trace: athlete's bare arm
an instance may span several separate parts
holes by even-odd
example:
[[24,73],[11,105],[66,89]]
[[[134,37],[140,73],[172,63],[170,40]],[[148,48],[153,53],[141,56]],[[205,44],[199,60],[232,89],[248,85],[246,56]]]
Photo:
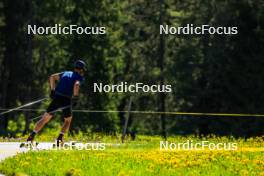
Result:
[[79,97],[80,84],[79,80],[78,82],[77,80],[74,85],[73,95],[77,97],[78,95]]
[[54,73],[56,74],[52,74],[49,78],[50,91],[51,90],[55,90],[56,85],[56,81],[59,81],[60,77],[60,73]]

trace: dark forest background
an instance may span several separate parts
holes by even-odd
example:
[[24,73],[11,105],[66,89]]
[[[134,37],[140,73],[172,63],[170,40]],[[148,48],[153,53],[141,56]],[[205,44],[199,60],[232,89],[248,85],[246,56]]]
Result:
[[[241,113],[264,114],[264,4],[263,0],[136,0],[98,0],[94,1],[80,0],[47,0],[43,1],[21,0],[0,0],[0,108],[11,108],[47,96],[49,92],[47,79],[51,73],[72,69],[73,61],[82,57],[87,63],[86,81],[82,89],[81,100],[77,109],[102,110],[127,110],[128,102],[131,96],[133,100],[131,110],[172,111],[227,113]],[[258,117],[215,117],[199,116],[199,117],[150,114],[132,114],[129,123],[129,130],[141,134],[160,134],[164,135],[189,134],[206,134],[229,135],[246,137],[264,135],[264,118]],[[75,132],[79,131],[112,133],[121,132],[126,113],[80,113],[76,112],[71,130]],[[93,93],[92,87],[94,82],[100,82],[114,84],[125,80],[130,83],[141,82],[148,84],[172,84],[174,93],[139,93],[135,94],[107,93]],[[82,26],[107,26],[107,35],[27,35],[27,24],[34,24],[41,26],[53,26],[57,23],[64,25],[76,24]],[[159,35],[159,24],[165,24],[176,26],[184,26],[189,23],[197,25],[208,24],[214,26],[237,26],[239,30],[239,35]],[[13,112],[0,118],[0,132],[2,136],[14,136],[19,133],[28,133],[34,123],[29,120],[42,112]],[[30,108],[45,108],[48,102]],[[55,118],[49,125],[59,123],[59,118]]]

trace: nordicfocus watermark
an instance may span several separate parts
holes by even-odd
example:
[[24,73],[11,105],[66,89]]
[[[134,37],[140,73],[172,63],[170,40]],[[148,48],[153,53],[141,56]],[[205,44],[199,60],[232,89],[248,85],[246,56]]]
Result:
[[185,26],[180,26],[178,27],[166,25],[160,25],[160,33],[161,35],[164,34],[185,35],[193,35],[191,34],[199,35],[203,35],[207,34],[214,35],[234,35],[238,34],[238,27],[230,27],[218,26],[218,27],[207,25],[196,26],[193,24],[188,24]]
[[89,150],[102,151],[106,149],[106,144],[104,143],[82,143],[71,141],[73,142],[66,142],[62,144],[60,142],[60,146],[59,144],[58,146],[56,140],[53,144],[40,143],[36,145],[37,144],[27,143],[25,146],[26,148],[30,150],[38,149],[53,150]]
[[191,140],[187,140],[186,142],[176,143],[165,141],[160,141],[160,150],[172,150],[170,151],[178,150],[207,150],[205,149],[214,150],[222,150],[226,151],[230,150],[233,151],[238,149],[238,147],[237,143],[215,143],[208,141],[194,142]]
[[122,83],[112,85],[100,83],[94,83],[93,86],[93,90],[95,93],[98,92],[100,93],[105,92],[107,93],[112,92],[124,93],[129,92],[134,93],[141,92],[148,93],[146,92],[156,93],[165,92],[163,93],[168,93],[172,92],[172,85],[149,85],[142,83],[129,84],[126,82],[120,82]]
[[51,34],[54,35],[58,35],[62,34],[67,35],[76,34],[81,35],[85,34],[86,35],[101,35],[106,34],[106,27],[88,26],[84,26],[86,27],[76,25],[62,26],[62,24],[56,24],[53,26],[48,26],[46,27],[34,25],[28,25],[27,28],[27,34],[30,35],[47,35]]

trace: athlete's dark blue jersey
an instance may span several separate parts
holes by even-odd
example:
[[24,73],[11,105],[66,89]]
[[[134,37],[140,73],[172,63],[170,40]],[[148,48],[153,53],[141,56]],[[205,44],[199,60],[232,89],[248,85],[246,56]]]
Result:
[[56,95],[60,95],[68,97],[72,97],[73,93],[73,90],[75,82],[77,81],[81,82],[84,81],[84,77],[79,74],[80,73],[69,71],[65,71],[60,74],[60,79],[58,84],[55,90],[56,94]]

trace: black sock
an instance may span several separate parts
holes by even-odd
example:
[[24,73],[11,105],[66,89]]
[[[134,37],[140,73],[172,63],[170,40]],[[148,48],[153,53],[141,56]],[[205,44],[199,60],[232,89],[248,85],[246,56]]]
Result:
[[57,139],[58,140],[60,140],[60,142],[63,138],[64,134],[60,133]]
[[31,137],[35,137],[36,133],[34,130],[30,135]]
[[36,133],[34,130],[29,136],[27,140],[28,141],[33,141],[34,137],[35,137]]

